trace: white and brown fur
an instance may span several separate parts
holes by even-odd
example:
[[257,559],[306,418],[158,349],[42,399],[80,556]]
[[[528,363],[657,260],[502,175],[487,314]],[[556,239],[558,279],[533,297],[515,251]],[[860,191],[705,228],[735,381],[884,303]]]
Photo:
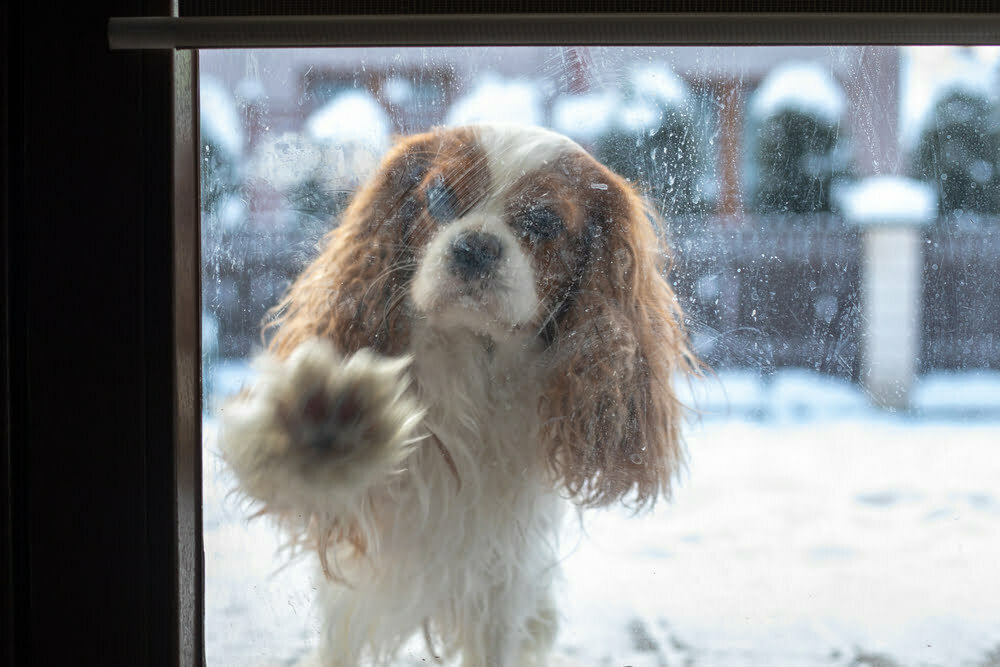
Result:
[[558,569],[557,535],[567,501],[585,508],[623,501],[644,507],[667,493],[682,459],[678,433],[681,409],[670,384],[697,365],[687,347],[678,304],[664,276],[665,251],[653,230],[652,214],[632,188],[570,140],[547,130],[502,124],[438,130],[404,139],[393,149],[329,235],[320,254],[296,281],[278,309],[268,352],[257,361],[256,384],[228,404],[221,415],[220,449],[244,493],[281,522],[297,545],[316,550],[323,574],[319,593],[324,622],[320,660],[324,665],[390,664],[407,638],[422,631],[436,650],[468,667],[544,665],[556,635],[558,614],[552,588]]

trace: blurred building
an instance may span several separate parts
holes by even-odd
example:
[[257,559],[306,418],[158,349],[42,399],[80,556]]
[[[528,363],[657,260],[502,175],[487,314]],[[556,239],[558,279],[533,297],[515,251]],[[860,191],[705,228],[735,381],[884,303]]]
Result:
[[300,128],[307,117],[342,92],[360,89],[370,92],[387,113],[396,132],[409,133],[445,122],[450,106],[485,75],[536,82],[541,96],[544,125],[553,125],[552,110],[557,98],[612,88],[629,67],[654,63],[664,66],[683,79],[698,98],[696,112],[712,127],[718,212],[723,216],[737,215],[743,210],[743,133],[747,100],[765,75],[781,62],[804,61],[820,64],[841,84],[848,101],[844,133],[851,137],[852,156],[862,175],[898,173],[901,165],[898,144],[900,50],[891,47],[806,47],[632,48],[600,47],[578,48],[455,48],[367,49],[296,49],[205,52],[201,54],[202,73],[219,79],[237,94],[246,115],[247,144],[252,147],[265,133],[278,134]]

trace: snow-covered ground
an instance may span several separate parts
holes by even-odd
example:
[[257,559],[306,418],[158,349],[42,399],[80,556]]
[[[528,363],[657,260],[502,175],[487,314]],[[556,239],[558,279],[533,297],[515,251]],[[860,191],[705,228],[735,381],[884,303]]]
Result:
[[[893,415],[873,409],[853,385],[797,371],[782,371],[764,381],[755,374],[724,373],[693,388],[693,398],[702,413],[687,429],[689,464],[671,501],[638,518],[621,511],[592,512],[568,523],[562,544],[564,579],[557,666],[871,666],[1000,666],[1000,372],[926,376],[916,387],[913,413]],[[205,472],[206,640],[209,666],[288,664],[312,643],[318,625],[311,613],[310,567],[306,561],[287,566],[276,550],[279,540],[265,520],[246,522],[246,508],[227,493],[232,485],[211,449],[212,421],[207,419]],[[238,368],[217,368],[216,387],[223,390],[237,384],[244,373]],[[417,642],[405,666],[431,663]]]

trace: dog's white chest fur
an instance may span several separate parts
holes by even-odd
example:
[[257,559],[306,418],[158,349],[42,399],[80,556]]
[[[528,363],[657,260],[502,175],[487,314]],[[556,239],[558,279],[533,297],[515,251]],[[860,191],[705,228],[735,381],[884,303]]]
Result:
[[412,369],[419,402],[429,410],[424,423],[446,446],[468,451],[468,455],[477,457],[476,470],[487,460],[505,468],[537,467],[537,408],[542,369],[538,364],[542,355],[537,339],[516,339],[499,342],[467,331],[443,333],[417,329],[413,340],[414,363]]
[[423,622],[444,647],[463,647],[467,655],[523,656],[532,644],[547,645],[555,631],[553,603],[549,596],[558,561],[556,538],[565,502],[552,490],[537,450],[539,371],[525,372],[523,342],[496,343],[469,332],[443,334],[415,330],[412,392],[427,411],[421,426],[425,438],[407,462],[406,470],[374,497],[374,519],[381,524],[379,549],[345,569],[350,588],[331,583],[324,596],[327,618],[345,620],[344,634],[333,642],[339,647],[359,633],[349,623],[370,622],[364,634],[378,633],[381,645],[394,646]]

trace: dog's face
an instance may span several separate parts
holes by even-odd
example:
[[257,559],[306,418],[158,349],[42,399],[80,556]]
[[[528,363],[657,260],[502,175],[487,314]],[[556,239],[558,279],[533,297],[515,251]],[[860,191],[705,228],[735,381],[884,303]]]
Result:
[[415,323],[438,329],[463,328],[495,338],[516,335],[536,339],[549,365],[549,383],[539,408],[548,463],[570,493],[589,505],[610,502],[634,490],[640,503],[668,490],[668,480],[678,461],[677,424],[679,408],[670,387],[672,374],[694,364],[686,346],[676,299],[663,275],[664,252],[650,222],[656,218],[632,188],[570,140],[544,129],[500,124],[438,130],[404,139],[386,157],[369,184],[357,194],[320,255],[293,286],[281,307],[271,350],[284,356],[306,339],[318,336],[331,339],[347,354],[366,346],[384,354],[408,353]]
[[[462,326],[495,336],[518,330],[530,335],[543,334],[571,294],[589,255],[587,232],[600,222],[595,216],[614,205],[609,174],[577,145],[560,135],[536,128],[486,126],[452,132],[431,139],[435,155],[412,194],[420,204],[408,236],[416,264],[410,299],[417,314],[427,317],[438,327]],[[421,154],[428,148],[418,143],[409,147],[408,154]]]

